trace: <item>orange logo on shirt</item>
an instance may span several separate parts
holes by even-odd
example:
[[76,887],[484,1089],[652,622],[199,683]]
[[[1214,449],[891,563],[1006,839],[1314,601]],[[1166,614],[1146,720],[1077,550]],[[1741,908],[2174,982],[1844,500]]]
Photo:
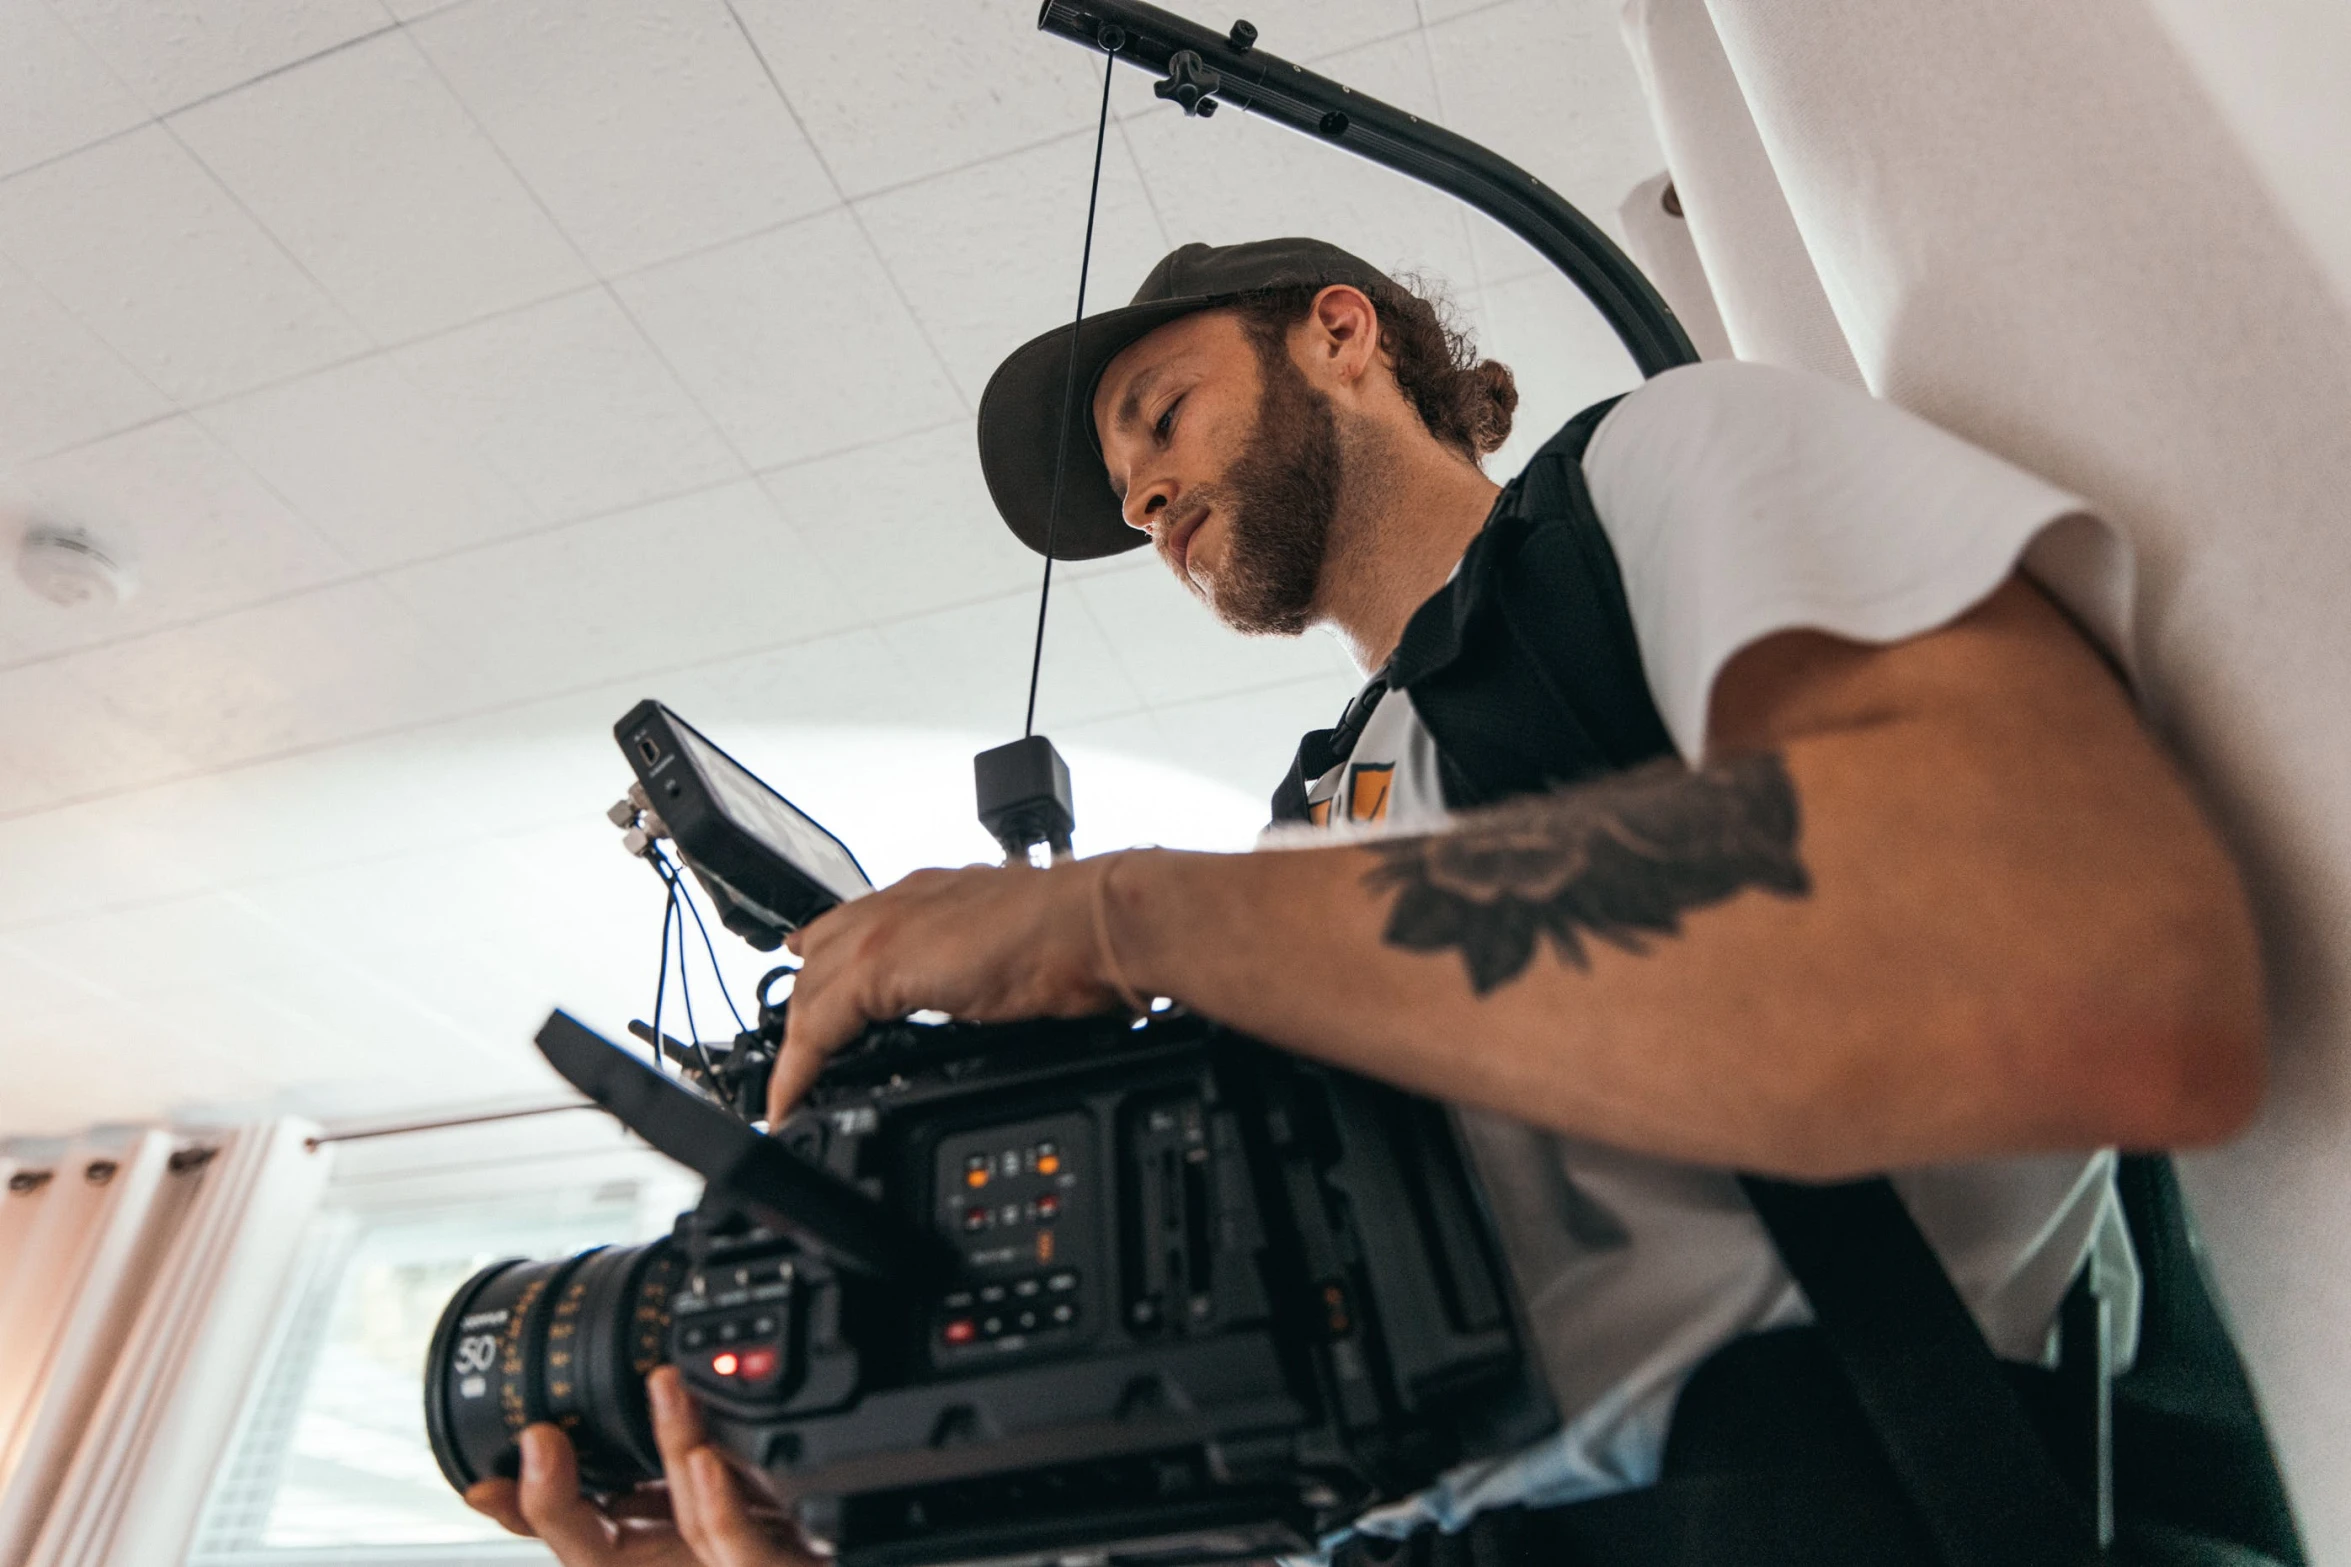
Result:
[[1395,762],[1376,764],[1356,764],[1350,767],[1347,786],[1348,798],[1348,820],[1357,823],[1377,822],[1384,819],[1390,798]]

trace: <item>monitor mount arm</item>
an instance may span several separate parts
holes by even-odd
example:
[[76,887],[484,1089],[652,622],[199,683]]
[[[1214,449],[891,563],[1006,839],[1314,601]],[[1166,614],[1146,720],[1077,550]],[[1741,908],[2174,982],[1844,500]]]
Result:
[[1257,29],[1241,20],[1223,35],[1139,0],[1044,0],[1038,27],[1158,75],[1155,91],[1193,116],[1208,116],[1222,103],[1264,117],[1446,192],[1502,224],[1569,277],[1610,324],[1645,378],[1699,357],[1673,313],[1636,265],[1581,212],[1530,174],[1475,142],[1256,49]]

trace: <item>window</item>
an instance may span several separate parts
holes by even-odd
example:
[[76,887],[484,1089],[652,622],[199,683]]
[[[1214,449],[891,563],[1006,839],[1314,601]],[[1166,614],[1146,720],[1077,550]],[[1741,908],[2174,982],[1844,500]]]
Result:
[[696,1195],[696,1184],[674,1167],[604,1131],[607,1152],[450,1162],[445,1144],[427,1168],[385,1175],[380,1164],[336,1185],[313,1228],[305,1273],[290,1290],[272,1350],[213,1488],[189,1556],[189,1567],[292,1567],[358,1561],[438,1567],[553,1559],[536,1543],[518,1540],[464,1506],[439,1473],[423,1428],[421,1375],[430,1337],[447,1299],[477,1269],[507,1256],[549,1257],[659,1236]]

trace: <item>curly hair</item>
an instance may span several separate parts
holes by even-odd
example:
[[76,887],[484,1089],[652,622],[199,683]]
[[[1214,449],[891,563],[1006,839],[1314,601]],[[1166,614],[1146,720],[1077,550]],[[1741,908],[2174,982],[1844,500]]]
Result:
[[[1401,283],[1389,282],[1366,289],[1379,321],[1379,347],[1391,366],[1397,384],[1432,435],[1474,462],[1499,448],[1509,437],[1519,396],[1511,370],[1497,361],[1480,359],[1469,333],[1451,320],[1439,296],[1419,293]],[[1242,296],[1232,304],[1261,354],[1286,351],[1287,331],[1305,317],[1322,285],[1298,284],[1259,289]]]

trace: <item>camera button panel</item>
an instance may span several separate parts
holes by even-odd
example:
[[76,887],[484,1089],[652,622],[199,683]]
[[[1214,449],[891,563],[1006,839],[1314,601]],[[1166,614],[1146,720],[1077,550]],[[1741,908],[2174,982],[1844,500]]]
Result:
[[1089,1168],[1095,1133],[1091,1118],[1080,1111],[945,1136],[934,1151],[935,1222],[957,1250],[963,1265],[960,1283],[941,1297],[930,1334],[932,1354],[942,1363],[1073,1342],[1091,1325],[1090,1281],[1099,1275],[1100,1173]]

